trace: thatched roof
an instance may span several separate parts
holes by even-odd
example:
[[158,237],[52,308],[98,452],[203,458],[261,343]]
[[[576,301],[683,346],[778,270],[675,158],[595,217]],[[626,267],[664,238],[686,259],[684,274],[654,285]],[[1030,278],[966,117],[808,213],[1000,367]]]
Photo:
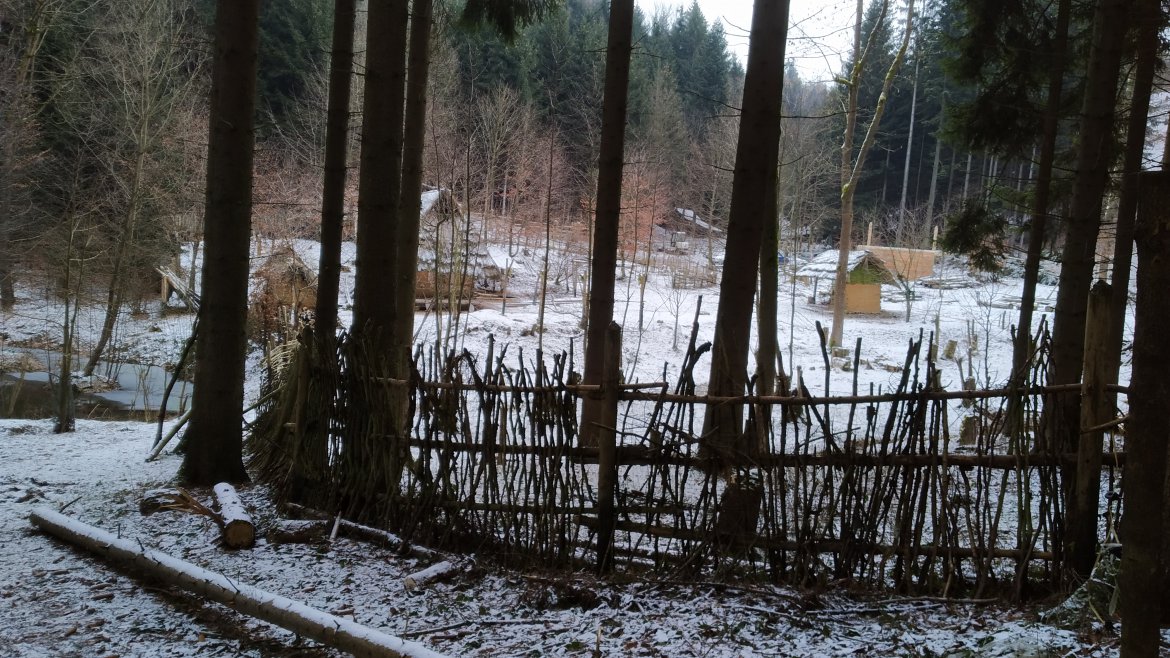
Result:
[[424,230],[431,230],[444,220],[457,216],[461,212],[459,204],[450,190],[445,189],[423,191],[420,198],[420,224]]
[[[846,270],[851,274],[861,270],[865,270],[884,283],[892,283],[897,279],[895,274],[891,272],[885,263],[871,252],[866,250],[857,250],[849,252]],[[839,250],[829,250],[820,254],[796,271],[796,277],[831,280],[835,279],[839,256]]]
[[252,276],[263,279],[271,284],[275,282],[288,283],[303,286],[314,284],[316,278],[313,270],[306,265],[291,246],[284,245],[273,250]]
[[702,219],[692,209],[675,208],[660,219],[656,225],[663,229],[684,232],[688,234],[700,237],[705,237],[723,233],[722,229],[713,226]]

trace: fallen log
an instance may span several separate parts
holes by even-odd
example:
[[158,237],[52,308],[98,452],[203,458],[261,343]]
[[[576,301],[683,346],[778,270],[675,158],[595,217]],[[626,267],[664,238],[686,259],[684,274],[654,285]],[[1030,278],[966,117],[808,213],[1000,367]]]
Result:
[[464,565],[458,561],[444,560],[417,572],[407,575],[404,579],[404,587],[408,590],[415,590],[428,584],[452,577],[464,569]]
[[440,654],[420,644],[389,635],[270,592],[231,580],[221,574],[207,570],[164,553],[143,548],[139,541],[119,538],[105,531],[51,510],[39,508],[30,514],[30,521],[42,531],[86,549],[104,558],[131,566],[152,578],[222,604],[244,614],[260,619],[356,656],[383,658],[443,658]]
[[353,522],[342,518],[333,517],[321,511],[294,503],[286,503],[287,512],[317,520],[327,520],[336,533],[346,537],[360,539],[403,554],[408,554],[417,559],[424,560],[442,559],[446,557],[442,552],[411,544],[393,533]]
[[329,533],[331,522],[320,520],[280,520],[272,527],[268,529],[265,536],[269,544],[308,543],[323,539]]
[[221,528],[224,544],[230,548],[236,549],[251,548],[255,542],[255,527],[250,516],[232,485],[222,481],[213,488],[222,522]]

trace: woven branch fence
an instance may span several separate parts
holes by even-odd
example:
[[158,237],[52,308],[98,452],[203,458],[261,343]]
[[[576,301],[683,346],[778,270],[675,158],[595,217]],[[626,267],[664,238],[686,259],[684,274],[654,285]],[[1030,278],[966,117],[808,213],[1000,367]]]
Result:
[[[270,371],[269,396],[249,439],[253,471],[282,497],[396,532],[411,542],[487,554],[519,566],[612,568],[664,577],[752,577],[807,586],[841,581],[943,596],[1020,596],[1057,587],[1064,575],[1065,496],[1061,480],[1074,456],[1055,453],[1045,433],[1065,431],[1041,416],[1046,398],[1080,393],[1080,386],[1040,386],[1047,368],[1046,337],[1042,329],[1028,384],[1019,390],[942,391],[928,336],[910,341],[900,378],[893,390],[858,390],[856,349],[852,389],[847,396],[812,398],[803,382],[794,382],[791,395],[715,398],[696,394],[693,368],[710,348],[691,339],[677,382],[580,386],[573,353],[528,354],[489,342],[486,354],[447,353],[436,347],[418,347],[410,381],[390,379],[386,363],[353,338],[341,336],[335,352],[324,353],[308,332],[286,349],[282,363]],[[740,408],[743,425],[739,451],[704,451],[703,416],[715,405]],[[592,447],[579,442],[580,400],[588,395],[610,400],[616,421]],[[1107,528],[1117,516],[1116,479],[1123,453],[1109,452],[1102,472]]]

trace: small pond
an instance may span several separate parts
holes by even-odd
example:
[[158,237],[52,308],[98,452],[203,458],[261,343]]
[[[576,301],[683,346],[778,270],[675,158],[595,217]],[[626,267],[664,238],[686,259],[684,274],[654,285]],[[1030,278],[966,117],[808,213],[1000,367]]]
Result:
[[[75,379],[75,397],[77,417],[134,420],[155,420],[171,373],[159,366],[123,363],[111,364],[100,362],[94,373],[111,386],[90,387],[86,381]],[[39,362],[41,369],[24,372],[0,369],[0,418],[51,418],[56,414],[53,387],[61,357],[61,353],[48,350],[19,350],[10,348],[0,355],[6,364],[19,360],[25,363]],[[167,415],[180,413],[188,408],[193,388],[190,382],[178,381],[167,402]],[[81,370],[83,364],[75,361],[72,368],[75,373]]]

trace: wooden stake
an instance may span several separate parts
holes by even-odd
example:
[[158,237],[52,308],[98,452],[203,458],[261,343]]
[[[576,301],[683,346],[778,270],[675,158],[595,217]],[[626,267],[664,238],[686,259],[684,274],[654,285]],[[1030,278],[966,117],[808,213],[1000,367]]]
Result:
[[1111,419],[1114,415],[1105,387],[1108,339],[1110,328],[1111,286],[1100,280],[1091,290],[1087,311],[1080,430],[1073,498],[1067,514],[1068,531],[1067,535],[1069,563],[1075,573],[1082,578],[1089,578],[1096,561],[1101,473],[1104,431],[1092,429]]
[[617,480],[616,429],[620,396],[620,385],[622,328],[615,322],[611,322],[606,332],[605,359],[602,381],[602,397],[599,421],[595,434],[599,451],[597,503],[598,522],[597,541],[597,570],[602,573],[609,571],[613,565],[613,547],[615,516],[614,511]]

